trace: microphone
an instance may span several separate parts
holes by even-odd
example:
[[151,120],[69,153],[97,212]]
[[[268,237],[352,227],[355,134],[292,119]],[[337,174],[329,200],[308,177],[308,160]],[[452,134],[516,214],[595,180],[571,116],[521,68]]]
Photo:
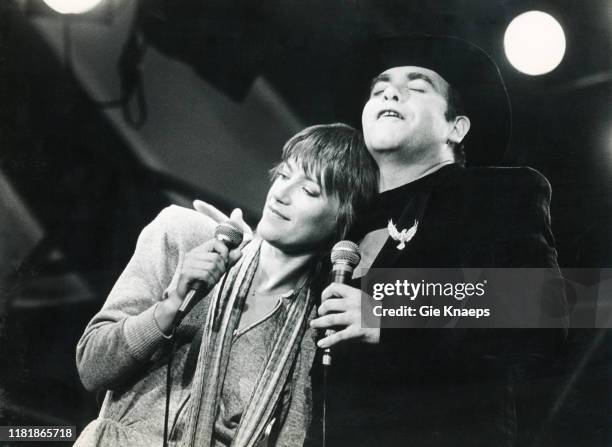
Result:
[[[235,223],[229,220],[217,225],[214,232],[214,237],[218,240],[224,243],[229,250],[236,248],[243,242],[243,230]],[[196,281],[187,294],[176,314],[174,320],[174,326],[178,326],[180,322],[195,303],[197,294],[204,295],[211,291],[205,289],[206,285],[203,281]]]
[[[357,244],[351,241],[344,240],[336,243],[332,249],[331,254],[332,269],[331,274],[331,282],[335,282],[343,284],[347,284],[351,279],[354,268],[359,264],[361,257]],[[331,365],[331,352],[330,348],[326,348],[323,353],[322,362],[325,367]],[[325,333],[326,337],[334,334],[335,330],[327,329]]]

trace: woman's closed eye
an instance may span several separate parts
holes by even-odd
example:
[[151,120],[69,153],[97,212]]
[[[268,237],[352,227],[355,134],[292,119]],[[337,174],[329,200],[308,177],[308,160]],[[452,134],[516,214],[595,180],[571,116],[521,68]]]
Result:
[[318,197],[320,196],[320,192],[316,189],[311,187],[305,186],[302,187],[303,190],[308,196],[313,197]]

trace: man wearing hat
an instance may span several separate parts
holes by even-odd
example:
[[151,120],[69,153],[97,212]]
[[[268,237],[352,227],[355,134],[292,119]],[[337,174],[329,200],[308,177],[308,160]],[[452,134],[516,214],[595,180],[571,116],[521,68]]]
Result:
[[[550,185],[535,169],[483,167],[498,162],[508,147],[511,124],[510,103],[499,71],[486,52],[461,39],[423,35],[379,40],[374,46],[357,54],[356,63],[348,63],[350,76],[360,75],[356,82],[366,87],[365,79],[372,79],[361,117],[365,143],[380,168],[380,193],[367,216],[363,216],[352,237],[360,242],[362,260],[356,271],[361,275],[371,268],[445,268],[542,267],[558,269],[549,215]],[[525,394],[531,393],[533,365],[540,365],[564,330],[391,329],[361,328],[361,290],[356,286],[333,284],[324,290],[318,318],[311,325],[320,329],[336,329],[336,333],[319,340],[319,348],[332,348],[334,361],[329,373],[326,401],[326,441],[328,446],[423,446],[528,445],[537,440],[534,428],[541,428],[545,406],[539,399],[526,404]],[[345,110],[356,110],[354,89],[342,100]],[[347,114],[341,119],[354,122]]]

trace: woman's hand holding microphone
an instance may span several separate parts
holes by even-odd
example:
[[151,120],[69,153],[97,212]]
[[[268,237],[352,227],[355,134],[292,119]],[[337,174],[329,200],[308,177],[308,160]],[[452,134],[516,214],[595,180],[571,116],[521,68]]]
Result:
[[[155,311],[155,318],[160,329],[167,334],[171,332],[173,324],[176,325],[192,305],[191,301],[193,295],[192,291],[196,290],[208,293],[228,270],[239,260],[242,254],[238,247],[242,240],[242,233],[241,226],[232,220],[219,225],[215,231],[215,237],[194,248],[186,254],[182,264],[176,288],[169,291],[167,298],[159,303]],[[188,305],[186,309],[181,309],[184,303]]]

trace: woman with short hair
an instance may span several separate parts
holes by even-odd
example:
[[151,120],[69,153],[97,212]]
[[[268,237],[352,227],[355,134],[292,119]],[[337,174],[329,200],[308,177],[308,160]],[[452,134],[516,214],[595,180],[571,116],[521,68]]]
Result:
[[172,341],[177,347],[171,366],[171,384],[168,443],[172,446],[255,446],[259,445],[302,446],[311,419],[310,372],[316,347],[313,332],[307,322],[315,316],[315,303],[319,300],[317,282],[322,263],[334,242],[343,239],[358,213],[363,210],[377,189],[377,167],[364,146],[360,132],[342,124],[311,126],[291,138],[284,147],[281,163],[272,170],[272,182],[254,238],[239,248],[230,250],[213,237],[215,222],[198,212],[174,206],[166,208],[141,232],[134,255],[110,293],[101,311],[92,318],[77,346],[77,365],[82,381],[88,390],[108,389],[99,417],[85,428],[75,446],[140,446],[161,445],[163,440],[169,336],[177,310],[196,281],[205,283],[212,291],[195,305],[178,327]]

